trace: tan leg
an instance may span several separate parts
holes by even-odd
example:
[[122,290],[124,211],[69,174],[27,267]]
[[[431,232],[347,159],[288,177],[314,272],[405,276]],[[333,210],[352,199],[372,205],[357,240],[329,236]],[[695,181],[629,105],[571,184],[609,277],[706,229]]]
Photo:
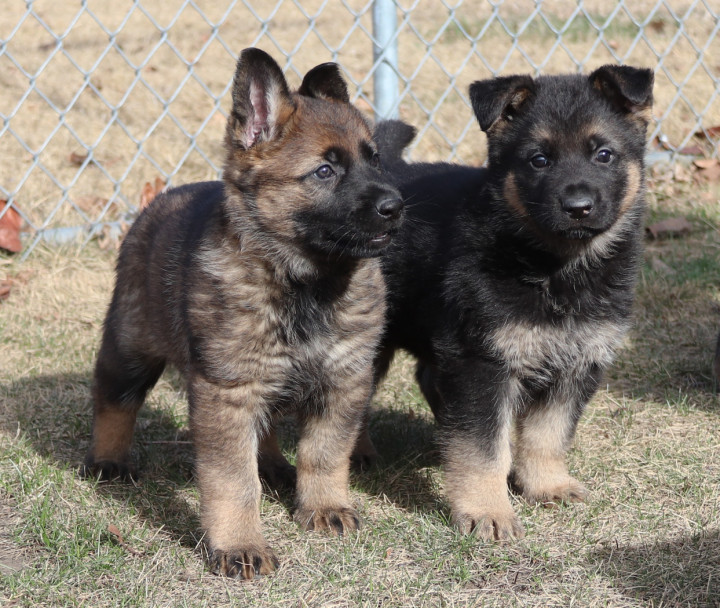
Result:
[[570,401],[556,400],[549,404],[543,404],[532,408],[517,420],[517,444],[515,448],[515,463],[514,478],[527,501],[535,503],[576,502],[584,500],[587,494],[587,489],[569,474],[565,461],[567,451],[575,429],[574,407]]
[[226,576],[251,579],[257,574],[268,574],[277,568],[278,561],[262,535],[259,509],[261,496],[261,486],[258,474],[257,456],[260,431],[265,414],[260,405],[261,401],[249,388],[222,388],[207,383],[200,379],[192,379],[189,390],[191,424],[196,452],[197,479],[200,492],[201,523],[205,532],[212,570]]
[[453,524],[465,533],[473,533],[481,539],[487,541],[496,540],[503,541],[522,538],[524,534],[523,526],[513,509],[508,495],[507,478],[510,470],[511,460],[508,431],[499,434],[496,446],[492,449],[488,446],[482,446],[471,438],[466,436],[449,439],[443,449],[445,461],[445,483],[446,493],[450,504]]
[[333,534],[341,535],[347,531],[359,528],[359,515],[350,502],[348,489],[350,456],[359,432],[363,413],[370,395],[370,381],[363,377],[355,380],[354,386],[344,386],[330,395],[322,415],[309,417],[304,420],[301,438],[298,447],[297,472],[297,506],[294,517],[297,522],[307,530],[325,530]]
[[105,479],[134,477],[130,462],[130,452],[137,410],[128,408],[108,407],[96,404],[93,420],[93,430],[91,446],[85,460],[85,471],[87,475],[98,475]]

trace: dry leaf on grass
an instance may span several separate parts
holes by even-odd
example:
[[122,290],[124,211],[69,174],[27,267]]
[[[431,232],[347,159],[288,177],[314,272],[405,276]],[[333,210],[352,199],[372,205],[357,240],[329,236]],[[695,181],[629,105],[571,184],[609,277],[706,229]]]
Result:
[[668,236],[676,236],[690,232],[692,226],[685,217],[673,217],[661,221],[648,226],[646,229],[648,233],[652,238],[656,239]]
[[131,225],[126,222],[122,221],[115,224],[107,224],[103,226],[98,236],[98,245],[102,250],[113,249],[119,249],[120,244],[127,233]]
[[73,199],[74,204],[88,214],[96,213],[103,209],[109,199],[90,195],[92,196],[81,196]]
[[153,184],[146,182],[142,189],[139,207],[141,210],[148,206],[157,195],[162,192],[166,185],[166,182],[159,177],[156,177]]
[[677,152],[682,155],[699,156],[704,153],[704,149],[697,145],[688,146],[680,149]]
[[699,159],[692,162],[697,167],[698,171],[696,173],[697,177],[702,180],[715,182],[720,180],[720,161],[717,159]]
[[706,128],[702,130],[695,132],[695,136],[699,137],[716,138],[720,138],[720,125],[715,125]]
[[14,283],[11,279],[2,279],[0,282],[0,301],[6,300],[9,296]]
[[82,154],[74,152],[71,152],[68,157],[68,160],[72,166],[80,167],[87,159],[87,154]]
[[23,222],[21,217],[17,211],[12,207],[8,206],[6,200],[0,200],[0,248],[15,253],[21,252],[22,247],[20,236],[20,231]]
[[114,537],[119,546],[123,548],[131,554],[137,556],[141,556],[144,554],[142,552],[135,549],[124,541],[123,537],[119,529],[113,524],[109,524],[107,529],[110,534]]

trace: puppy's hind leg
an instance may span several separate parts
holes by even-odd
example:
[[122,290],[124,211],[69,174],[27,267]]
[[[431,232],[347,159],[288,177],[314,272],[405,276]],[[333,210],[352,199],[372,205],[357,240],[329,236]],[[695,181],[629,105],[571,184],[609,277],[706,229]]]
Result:
[[157,381],[165,366],[165,361],[135,352],[122,351],[111,331],[106,330],[95,370],[93,389],[94,404],[92,441],[81,472],[86,476],[98,476],[102,479],[122,478],[127,479],[136,476],[130,461],[130,451],[136,416],[145,399],[147,393]]

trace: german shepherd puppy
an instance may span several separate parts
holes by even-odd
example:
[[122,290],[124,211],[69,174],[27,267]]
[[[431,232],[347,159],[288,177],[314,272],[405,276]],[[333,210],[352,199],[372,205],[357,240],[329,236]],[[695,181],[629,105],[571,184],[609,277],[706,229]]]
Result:
[[396,349],[405,348],[418,358],[417,378],[437,420],[447,493],[455,526],[484,540],[521,538],[525,532],[510,503],[506,484],[512,468],[514,482],[529,502],[580,501],[587,490],[569,474],[564,460],[580,417],[628,327],[641,250],[644,207],[644,159],[646,128],[651,117],[653,72],[629,67],[603,66],[588,76],[511,76],[476,82],[469,89],[475,117],[488,138],[489,157],[487,169],[445,164],[406,164],[399,155],[414,136],[413,127],[394,121],[379,124],[375,131],[383,165],[406,200],[406,226],[382,262],[388,290],[388,325],[376,366],[378,378],[384,375]]
[[197,183],[173,189],[157,197],[132,226],[119,255],[116,286],[108,312],[94,377],[94,412],[92,442],[85,464],[86,472],[108,478],[131,475],[130,450],[136,413],[168,362],[183,372],[187,385],[203,526],[212,570],[226,576],[248,578],[273,571],[279,562],[262,535],[259,508],[261,489],[258,473],[258,453],[264,443],[265,468],[290,469],[274,442],[273,419],[290,411],[296,412],[302,429],[297,454],[296,520],[306,528],[340,534],[357,528],[360,520],[348,497],[349,456],[373,388],[373,360],[384,322],[384,287],[378,257],[398,230],[403,204],[398,191],[383,178],[369,124],[349,102],[346,86],[335,63],[322,64],[307,73],[298,91],[292,94],[278,65],[263,51],[246,48],[238,60],[225,139],[227,152],[222,182]]

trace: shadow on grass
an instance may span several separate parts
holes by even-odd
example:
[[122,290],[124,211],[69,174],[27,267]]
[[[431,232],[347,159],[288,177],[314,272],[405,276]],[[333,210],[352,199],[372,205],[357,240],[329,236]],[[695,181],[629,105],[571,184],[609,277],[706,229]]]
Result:
[[645,602],[653,606],[720,606],[720,576],[717,571],[720,560],[720,532],[714,531],[706,534],[687,536],[671,542],[658,542],[635,546],[609,546],[591,553],[590,560],[604,577],[613,581],[617,589],[627,597]]
[[[189,505],[184,492],[193,482],[193,451],[188,431],[167,411],[154,407],[152,392],[147,404],[140,410],[135,431],[133,458],[139,473],[139,483],[103,482],[97,485],[97,493],[131,505],[136,512],[154,526],[163,528],[185,546],[195,547],[197,540],[194,535],[200,528],[196,506]],[[79,470],[90,442],[92,417],[91,388],[92,378],[89,372],[40,376],[0,385],[0,426],[11,436],[18,434],[24,437],[40,456],[75,470]],[[353,474],[353,484],[360,490],[373,495],[385,495],[399,506],[412,510],[437,510],[438,493],[422,468],[437,464],[432,439],[432,423],[422,418],[412,418],[403,412],[375,409],[371,419],[371,433],[380,453],[378,463],[367,471]],[[290,513],[295,493],[291,490],[266,489],[266,495],[282,504]],[[294,428],[290,428],[281,444],[285,452],[294,449]],[[171,374],[170,382],[173,386],[181,381]]]
[[409,511],[431,512],[436,511],[444,505],[442,494],[436,481],[439,456],[434,439],[434,424],[431,418],[413,415],[398,410],[374,407],[371,414],[369,430],[371,437],[379,454],[378,462],[366,471],[356,473],[353,480],[355,486],[366,493],[381,497],[386,497],[394,504]]
[[[196,509],[189,504],[182,492],[192,480],[193,455],[186,429],[179,428],[176,420],[169,413],[152,407],[152,396],[150,403],[141,409],[136,426],[134,456],[140,475],[139,483],[107,482],[97,483],[97,493],[131,505],[138,514],[152,525],[166,530],[184,546],[195,547],[197,542],[193,535],[200,527]],[[68,374],[39,376],[0,386],[0,425],[10,435],[21,435],[41,457],[75,470],[79,469],[90,443],[92,412],[90,392],[92,375],[88,374]]]

